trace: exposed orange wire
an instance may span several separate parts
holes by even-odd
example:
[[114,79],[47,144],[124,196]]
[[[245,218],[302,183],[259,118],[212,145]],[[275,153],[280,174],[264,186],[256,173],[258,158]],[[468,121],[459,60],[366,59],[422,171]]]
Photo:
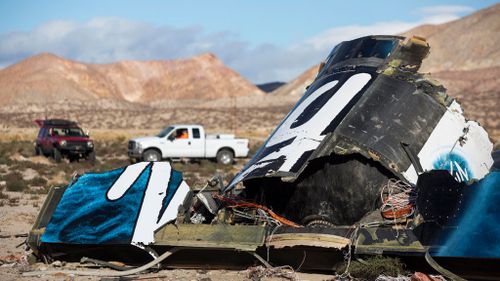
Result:
[[265,206],[254,203],[242,201],[237,201],[230,198],[225,197],[221,195],[215,194],[214,196],[221,200],[230,203],[227,207],[232,208],[254,208],[261,209],[268,213],[271,217],[284,224],[291,227],[298,228],[303,226],[301,226],[289,220],[278,215],[272,211],[272,210]]
[[407,217],[412,214],[413,210],[413,206],[410,204],[401,208],[393,209],[389,209],[382,212],[382,217],[384,217],[386,219],[397,219]]
[[242,202],[235,205],[227,206],[233,208],[237,207],[250,208],[256,208],[261,209],[267,212],[273,218],[277,220],[286,225],[297,228],[301,226],[289,220],[278,215],[271,210],[265,206],[253,203],[246,202]]

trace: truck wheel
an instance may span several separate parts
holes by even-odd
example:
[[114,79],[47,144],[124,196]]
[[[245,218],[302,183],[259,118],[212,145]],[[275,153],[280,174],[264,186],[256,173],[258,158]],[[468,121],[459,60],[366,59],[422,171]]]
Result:
[[153,162],[160,161],[161,159],[161,155],[158,151],[151,149],[147,150],[143,153],[143,159],[144,161]]
[[87,160],[92,164],[94,164],[96,161],[96,155],[95,151],[93,151],[89,153],[87,157]]
[[231,150],[223,149],[219,151],[218,152],[216,158],[218,163],[224,165],[228,165],[233,163],[233,160],[234,156]]
[[62,156],[60,151],[56,148],[54,148],[53,151],[53,157],[56,163],[60,163],[62,160]]
[[40,156],[42,154],[41,149],[38,145],[36,146],[35,147],[35,154],[36,156]]

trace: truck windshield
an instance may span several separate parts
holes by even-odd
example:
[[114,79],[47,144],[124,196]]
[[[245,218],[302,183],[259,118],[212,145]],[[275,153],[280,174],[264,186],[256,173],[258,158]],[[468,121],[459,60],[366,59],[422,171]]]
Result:
[[161,138],[162,138],[168,135],[174,128],[175,127],[170,126],[166,128],[160,132],[157,136]]
[[72,127],[70,128],[52,128],[52,136],[61,136],[80,137],[85,137],[85,135],[81,129],[77,127]]

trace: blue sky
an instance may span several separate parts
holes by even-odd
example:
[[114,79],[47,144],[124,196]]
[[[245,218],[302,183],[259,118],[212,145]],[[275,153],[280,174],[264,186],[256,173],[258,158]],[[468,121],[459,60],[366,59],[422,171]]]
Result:
[[95,63],[107,63],[119,60],[146,60],[183,58],[206,52],[215,53],[223,62],[254,82],[258,83],[277,80],[288,81],[326,56],[331,48],[340,41],[375,33],[395,34],[424,23],[441,23],[458,18],[496,3],[488,0],[456,1],[437,0],[401,1],[357,1],[253,0],[197,1],[193,0],[175,1],[120,1],[116,0],[100,1],[93,0],[77,1],[44,0],[32,1],[19,0],[13,1],[0,0],[0,68],[41,52],[50,52],[70,59]]

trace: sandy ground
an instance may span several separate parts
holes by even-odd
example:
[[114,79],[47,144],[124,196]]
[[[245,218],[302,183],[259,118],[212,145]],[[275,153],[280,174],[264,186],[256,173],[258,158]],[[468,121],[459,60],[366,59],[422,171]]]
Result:
[[[82,270],[81,265],[74,263],[68,263],[61,267],[58,263],[49,265],[39,262],[32,265],[28,265],[27,258],[30,252],[23,243],[26,237],[14,237],[14,235],[25,234],[30,230],[45,199],[45,195],[39,195],[35,196],[18,192],[5,192],[11,199],[1,199],[4,203],[0,208],[0,280],[4,281],[35,280],[39,281],[44,280],[102,280],[98,277],[93,277],[75,276],[63,274],[41,276],[39,277],[24,277],[20,274],[24,271],[41,270],[70,270],[77,269]],[[233,280],[252,280],[249,275],[249,270],[205,270],[195,269],[191,270],[181,269],[175,269],[173,270],[162,270],[156,273],[141,275],[131,280],[184,280],[188,281],[195,280],[199,281],[222,280],[226,281]],[[297,280],[309,280],[313,281],[326,280],[333,280],[333,276],[317,274],[296,273]],[[265,277],[259,280],[290,280],[290,279],[279,277]],[[108,280],[119,280],[117,279],[105,279]],[[102,269],[103,273],[107,270]]]

